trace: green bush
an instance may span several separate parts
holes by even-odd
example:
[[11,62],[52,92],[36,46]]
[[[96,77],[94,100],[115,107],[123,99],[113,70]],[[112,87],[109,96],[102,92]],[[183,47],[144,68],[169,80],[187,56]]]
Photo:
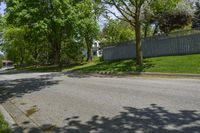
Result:
[[3,56],[0,55],[0,68],[2,68],[2,60],[4,59]]

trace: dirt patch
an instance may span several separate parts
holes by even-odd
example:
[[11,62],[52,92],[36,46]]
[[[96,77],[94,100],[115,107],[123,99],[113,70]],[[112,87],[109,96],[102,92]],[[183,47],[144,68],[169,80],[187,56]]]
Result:
[[20,103],[20,105],[26,105],[26,103]]
[[56,128],[56,125],[51,125],[43,129],[43,131],[44,133],[48,133],[52,131]]
[[28,117],[39,111],[39,108],[35,105],[30,108],[31,109],[26,110],[26,116]]

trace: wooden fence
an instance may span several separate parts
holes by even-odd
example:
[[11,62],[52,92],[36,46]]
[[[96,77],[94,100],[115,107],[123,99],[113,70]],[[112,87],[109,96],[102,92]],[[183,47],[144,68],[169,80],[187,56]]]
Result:
[[[187,36],[170,37],[164,36],[154,37],[150,37],[144,40],[142,46],[144,57],[156,57],[160,56],[177,55],[193,54],[200,53],[200,33],[196,33],[198,34],[186,35]],[[119,44],[113,46],[105,47],[103,50],[103,54],[104,60],[114,60],[136,58],[135,45],[134,41],[130,41],[130,42],[119,43]]]

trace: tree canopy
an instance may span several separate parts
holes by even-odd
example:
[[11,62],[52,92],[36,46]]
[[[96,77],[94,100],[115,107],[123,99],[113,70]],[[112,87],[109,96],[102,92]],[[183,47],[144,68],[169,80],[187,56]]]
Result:
[[126,41],[133,40],[135,38],[134,35],[135,34],[133,30],[132,31],[132,27],[129,25],[130,24],[123,21],[110,19],[103,29],[101,35],[101,39],[102,37],[101,41],[104,43],[108,43],[112,44],[113,43]]
[[196,7],[196,10],[194,14],[195,14],[193,20],[193,22],[192,27],[195,28],[200,28],[200,2],[196,2],[195,6],[196,5],[195,9]]
[[[70,0],[36,0],[32,1],[28,0],[5,0],[7,7],[5,17],[6,23],[6,27],[4,30],[4,36],[6,45],[4,45],[7,54],[12,53],[8,50],[15,50],[20,51],[16,47],[20,49],[20,47],[24,47],[23,57],[27,51],[29,56],[28,58],[22,61],[19,60],[20,57],[12,55],[22,64],[30,61],[31,62],[47,64],[51,64],[60,65],[64,62],[71,62],[68,60],[74,60],[78,59],[81,60],[80,56],[84,44],[85,46],[91,50],[91,46],[93,42],[93,39],[96,39],[98,34],[99,29],[97,21],[98,9],[98,5],[96,1],[86,0],[76,0],[78,1]],[[19,45],[16,44],[19,43]]]

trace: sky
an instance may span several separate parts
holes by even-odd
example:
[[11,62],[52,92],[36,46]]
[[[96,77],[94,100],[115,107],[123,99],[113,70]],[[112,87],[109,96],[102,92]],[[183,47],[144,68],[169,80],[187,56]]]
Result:
[[[6,6],[4,3],[1,3],[0,6],[0,13],[3,14],[4,14],[4,10]],[[0,54],[4,54],[1,52],[0,50]]]
[[[106,23],[107,23],[107,19],[102,16],[101,16],[99,20],[100,29],[103,29]],[[120,14],[115,7],[107,7],[110,8],[109,10],[116,14],[118,17]],[[115,19],[116,18],[113,14],[109,14],[110,18]]]
[[0,13],[3,14],[4,14],[4,11],[6,7],[5,3],[2,2],[0,6]]

